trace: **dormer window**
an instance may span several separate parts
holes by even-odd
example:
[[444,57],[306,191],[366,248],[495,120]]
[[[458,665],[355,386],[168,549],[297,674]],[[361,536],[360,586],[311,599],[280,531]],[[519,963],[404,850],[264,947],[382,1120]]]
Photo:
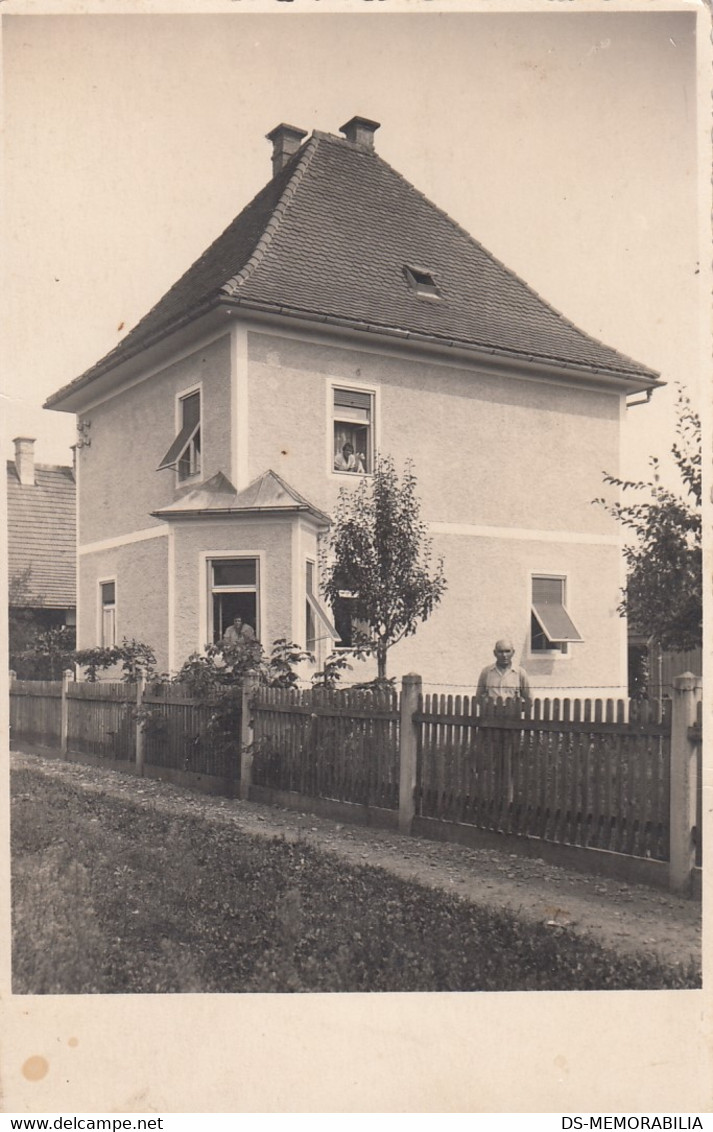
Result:
[[179,432],[159,466],[158,470],[172,467],[177,468],[178,481],[184,481],[201,474],[201,394],[199,389],[180,397],[178,402],[179,422]]
[[404,268],[405,277],[411,290],[420,297],[434,299],[440,299],[442,297],[432,273],[425,269],[407,265]]

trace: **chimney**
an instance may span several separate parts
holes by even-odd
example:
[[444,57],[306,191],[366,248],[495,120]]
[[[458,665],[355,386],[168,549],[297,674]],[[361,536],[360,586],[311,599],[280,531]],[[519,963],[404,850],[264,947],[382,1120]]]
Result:
[[303,139],[307,136],[307,132],[291,125],[281,123],[265,136],[273,145],[272,161],[273,169],[273,178],[281,171],[300,147]]
[[34,449],[35,439],[18,437],[13,440],[15,447],[15,462],[17,474],[21,485],[26,486],[35,486]]
[[349,142],[367,149],[374,150],[374,134],[380,127],[380,123],[359,116],[355,116],[339,128]]

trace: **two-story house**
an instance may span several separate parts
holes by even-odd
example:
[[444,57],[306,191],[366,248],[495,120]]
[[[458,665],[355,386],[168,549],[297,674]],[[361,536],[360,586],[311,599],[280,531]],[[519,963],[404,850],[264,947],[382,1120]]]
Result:
[[318,546],[340,489],[371,473],[378,451],[393,456],[399,468],[412,457],[435,553],[444,557],[448,591],[428,622],[391,654],[390,672],[418,671],[431,683],[473,685],[498,636],[510,636],[535,687],[626,688],[626,625],[616,612],[623,576],[619,531],[609,516],[590,502],[601,492],[602,470],[618,471],[621,420],[628,396],[659,385],[657,374],[577,329],[382,159],[374,147],[377,123],[357,116],[341,127],[342,137],[279,125],[268,136],[273,146],[273,177],[224,232],[112,352],[48,400],[46,407],[78,414],[86,443],[79,452],[79,644],[83,647],[134,636],[154,646],[161,664],[174,671],[190,653],[219,637],[238,612],[266,645],[284,635],[325,655],[336,637],[349,642],[348,606],[327,610],[320,595]]

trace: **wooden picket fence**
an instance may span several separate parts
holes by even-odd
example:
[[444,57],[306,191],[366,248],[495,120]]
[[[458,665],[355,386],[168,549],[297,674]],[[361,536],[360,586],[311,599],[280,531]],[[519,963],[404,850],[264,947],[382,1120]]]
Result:
[[396,692],[308,690],[256,688],[251,704],[253,723],[252,784],[318,797],[397,810],[399,801],[398,700]]
[[472,825],[484,829],[663,860],[668,856],[670,753],[670,701],[662,712],[657,702],[536,700],[527,713],[513,701],[483,705],[471,697],[421,696],[413,721],[418,725],[419,759],[416,812],[421,816]]
[[28,743],[49,746],[59,746],[61,738],[62,714],[62,683],[57,681],[32,680],[24,681],[13,680],[10,689],[10,721],[11,735]]
[[461,838],[464,829],[536,844],[539,852],[581,852],[599,868],[611,869],[611,859],[639,861],[638,869],[666,864],[668,885],[676,891],[689,891],[701,858],[701,773],[702,713],[700,679],[688,674],[675,678],[672,702],[536,700],[527,709],[515,703],[484,704],[473,697],[422,695],[420,676],[405,676],[400,691],[274,689],[260,686],[248,676],[235,715],[235,736],[217,736],[211,726],[214,708],[194,702],[179,685],[150,688],[128,684],[21,681],[11,682],[11,737],[17,742],[60,746],[63,753],[111,760],[142,773],[185,775],[200,788],[303,807],[315,802],[322,811],[372,821],[409,833]]
[[215,710],[210,704],[196,703],[182,686],[174,684],[139,689],[136,684],[120,682],[76,682],[67,680],[54,682],[13,680],[10,687],[10,728],[12,741],[59,748],[68,753],[135,766],[140,748],[142,761],[146,766],[224,780],[236,779],[239,765],[238,745],[239,709],[236,714],[236,734],[233,742],[225,742],[210,729]]

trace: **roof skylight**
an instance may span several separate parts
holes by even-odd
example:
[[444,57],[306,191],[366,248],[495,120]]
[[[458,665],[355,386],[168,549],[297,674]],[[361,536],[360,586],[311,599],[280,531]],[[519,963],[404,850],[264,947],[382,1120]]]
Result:
[[409,287],[413,291],[420,297],[439,299],[442,297],[432,273],[423,268],[405,265],[404,272]]

